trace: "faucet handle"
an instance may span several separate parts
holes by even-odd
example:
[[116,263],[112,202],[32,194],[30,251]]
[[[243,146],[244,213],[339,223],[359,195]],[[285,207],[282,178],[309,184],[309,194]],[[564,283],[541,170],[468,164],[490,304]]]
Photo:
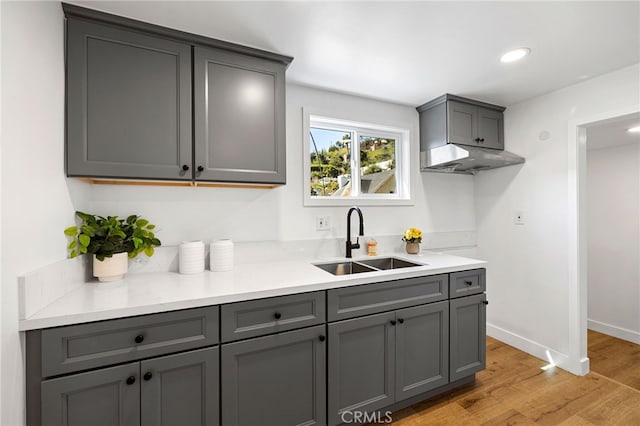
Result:
[[356,237],[356,241],[354,245],[352,242],[351,247],[355,249],[359,249],[360,247],[359,241],[359,237]]

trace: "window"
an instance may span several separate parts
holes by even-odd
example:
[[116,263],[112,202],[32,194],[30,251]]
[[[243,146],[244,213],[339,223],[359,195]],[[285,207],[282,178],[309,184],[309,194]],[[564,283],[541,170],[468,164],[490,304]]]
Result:
[[409,134],[408,130],[325,117],[305,113],[304,131],[305,135],[305,186],[305,205],[347,205],[357,202],[364,205],[387,204],[406,204],[410,201],[408,172],[409,168],[408,154]]

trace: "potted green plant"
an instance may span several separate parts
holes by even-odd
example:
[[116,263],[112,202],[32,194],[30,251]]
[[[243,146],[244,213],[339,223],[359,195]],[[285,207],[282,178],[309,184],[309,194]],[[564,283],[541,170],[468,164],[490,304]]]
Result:
[[76,216],[81,220],[81,224],[67,228],[63,231],[71,240],[68,245],[69,257],[73,258],[81,254],[93,254],[93,274],[101,281],[113,281],[122,279],[128,268],[128,258],[134,258],[142,252],[151,257],[154,253],[154,248],[161,245],[161,241],[154,236],[155,225],[151,224],[148,220],[132,214],[125,219],[119,219],[117,215],[104,217],[76,211]]
[[403,235],[402,240],[406,242],[406,252],[409,254],[418,254],[420,250],[420,244],[422,240],[422,232],[420,229],[411,227],[406,230]]

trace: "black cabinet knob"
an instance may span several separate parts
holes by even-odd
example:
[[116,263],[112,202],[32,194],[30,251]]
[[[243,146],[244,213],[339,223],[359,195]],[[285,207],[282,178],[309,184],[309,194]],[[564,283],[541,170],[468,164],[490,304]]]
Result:
[[282,317],[281,313],[277,312],[275,312],[274,317],[277,321],[278,320]]
[[395,320],[391,320],[390,323],[393,327],[394,326],[396,325],[396,321]]
[[483,300],[483,304],[488,305],[489,303],[489,302],[485,300],[484,302]]
[[398,318],[398,322],[401,324],[402,324],[404,323],[404,319],[400,318],[399,320]]
[[153,376],[151,372],[146,372],[143,377],[144,380],[146,381],[150,380]]
[[479,142],[481,142],[481,143],[485,141],[485,139],[484,138],[480,138]]
[[197,167],[197,171],[200,172],[204,171],[204,167],[200,165],[200,166]]
[[466,279],[465,284],[469,286],[473,285],[473,282],[468,280],[467,281]]
[[480,142],[480,137],[479,139],[478,137],[473,140],[476,142]]
[[126,384],[129,385],[130,385],[134,384],[136,380],[134,376],[129,376],[126,380]]
[[142,335],[137,335],[135,338],[135,342],[138,343],[138,344],[143,342],[144,340],[144,336]]
[[189,166],[185,164],[185,165],[182,166],[182,170],[184,171],[188,171],[189,170]]
[[324,335],[320,335],[319,338],[320,341],[323,342],[327,339],[326,338]]

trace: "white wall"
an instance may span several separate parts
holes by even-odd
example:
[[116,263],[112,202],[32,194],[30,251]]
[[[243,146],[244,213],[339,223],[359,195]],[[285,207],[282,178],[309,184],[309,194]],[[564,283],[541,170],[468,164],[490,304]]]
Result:
[[3,2],[2,9],[2,138],[1,178],[2,200],[2,232],[1,341],[2,355],[1,359],[2,381],[0,387],[2,406],[0,422],[3,426],[23,424],[24,397],[23,350],[18,330],[18,305],[17,276],[65,257],[65,238],[61,231],[70,221],[73,210],[70,192],[64,176],[63,160],[64,144],[64,78],[63,45],[63,17],[60,4],[53,2]]
[[[90,208],[95,213],[124,215],[136,212],[144,215],[159,227],[158,237],[167,245],[174,245],[184,240],[197,239],[231,238],[237,241],[272,240],[298,240],[334,237],[344,238],[346,233],[346,213],[348,209],[344,207],[303,207],[303,154],[302,107],[331,112],[338,117],[408,128],[411,132],[412,167],[411,178],[413,182],[415,205],[400,207],[362,207],[367,235],[399,235],[409,226],[416,226],[428,232],[475,231],[475,217],[473,197],[474,186],[472,177],[460,175],[420,174],[418,166],[419,149],[418,140],[418,116],[415,108],[330,92],[289,84],[287,90],[287,185],[276,189],[241,189],[114,186],[96,185],[91,188]],[[316,215],[330,216],[332,225],[331,232],[314,230]]]
[[[160,227],[158,234],[165,245],[174,245],[184,240],[230,237],[238,241],[267,240],[290,240],[343,237],[346,227],[346,208],[305,208],[302,204],[302,106],[322,109],[360,120],[407,127],[411,130],[414,167],[411,177],[413,181],[415,205],[400,207],[364,207],[366,231],[369,235],[400,234],[407,226],[417,226],[428,232],[475,231],[474,180],[469,176],[421,174],[417,170],[418,153],[417,112],[413,108],[291,85],[287,86],[287,151],[288,185],[272,190],[156,187],[92,186],[64,177],[64,96],[63,15],[59,2],[2,2],[2,8],[2,116],[2,155],[0,164],[2,197],[1,217],[2,245],[0,317],[1,337],[0,425],[7,426],[24,424],[24,405],[23,342],[18,331],[17,276],[66,258],[64,229],[72,223],[74,210],[86,210],[101,214],[127,215],[134,212],[146,216]],[[332,218],[334,229],[328,233],[315,231],[314,218],[319,213]]]
[[[488,297],[490,301],[487,317],[489,334],[543,358],[546,350],[568,369],[575,371],[580,360],[571,358],[569,344],[570,339],[569,258],[569,169],[568,130],[570,121],[640,104],[639,67],[636,65],[508,107],[505,113],[505,139],[507,149],[527,158],[524,165],[484,172],[476,176],[476,206],[479,256],[489,261],[488,278]],[[524,213],[525,225],[514,225],[513,216],[518,209]],[[550,136],[546,141],[539,138],[542,131],[550,132]]]
[[[0,52],[0,190],[2,187],[2,142],[3,138],[2,119],[2,56]],[[2,198],[0,195],[0,290],[2,287]],[[0,47],[2,44],[2,2],[0,2]],[[2,340],[1,338],[2,334],[2,312],[3,312],[1,299],[0,301],[0,343]],[[2,383],[2,355],[0,350],[0,383]],[[2,418],[2,399],[1,388],[0,391],[0,422]],[[0,51],[1,53],[1,46]],[[1,289],[0,294],[1,296]]]
[[[587,175],[588,263],[588,316],[590,328],[640,344],[640,163],[640,145],[624,145],[615,147],[587,151]],[[587,133],[587,145],[589,142],[589,133]]]

